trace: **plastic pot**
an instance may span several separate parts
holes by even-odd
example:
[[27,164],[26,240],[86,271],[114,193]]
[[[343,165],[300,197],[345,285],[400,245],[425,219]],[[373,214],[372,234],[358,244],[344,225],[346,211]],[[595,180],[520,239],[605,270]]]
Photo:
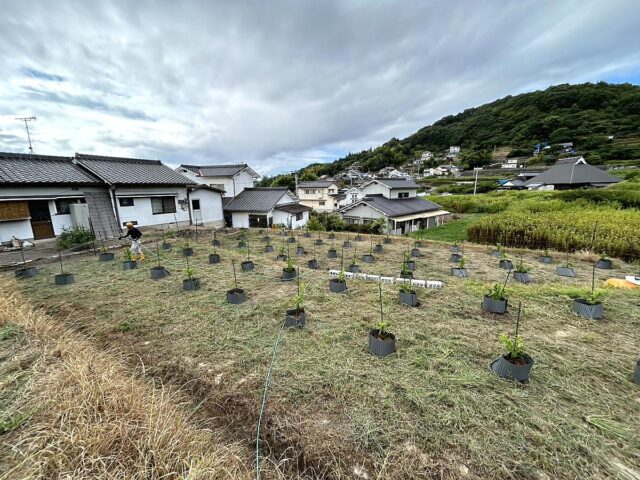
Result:
[[55,274],[54,281],[56,285],[66,285],[73,284],[74,282],[74,275],[71,273],[63,273],[59,274]]
[[318,262],[316,259],[312,259],[307,262],[307,264],[308,268],[313,269],[319,269],[320,267]]
[[369,352],[378,357],[384,357],[396,352],[396,340],[393,334],[386,332],[384,339],[377,338],[381,331],[373,328],[369,333]]
[[288,236],[287,235],[286,231],[282,230],[281,230],[279,234],[282,237]]
[[340,293],[346,291],[347,287],[346,282],[340,280],[335,278],[333,278],[329,280],[329,286],[330,292],[336,293]]
[[34,277],[37,273],[37,271],[36,267],[31,266],[33,267],[24,267],[20,268],[15,271],[15,276],[18,278],[30,278]]
[[550,256],[546,255],[542,255],[538,257],[539,262],[546,264],[552,264],[553,262],[553,258]]
[[451,268],[451,275],[455,277],[462,278],[467,278],[468,276],[468,270],[465,268]]
[[636,363],[634,373],[634,381],[636,384],[640,384],[640,361],[639,359]]
[[192,256],[194,252],[193,248],[189,247],[190,248],[183,248],[182,251],[183,256],[187,257],[188,256]]
[[123,261],[122,264],[123,270],[128,270],[137,269],[137,262],[135,261]]
[[311,238],[311,236],[312,236],[310,232],[305,232],[303,236],[305,237],[303,238]]
[[315,240],[315,245],[318,246],[323,245],[323,240],[319,238]]
[[485,294],[483,298],[483,309],[491,313],[500,314],[505,314],[507,311],[508,300],[506,299],[496,300],[492,298]]
[[246,272],[253,271],[255,267],[254,263],[252,261],[248,260],[241,263],[241,268],[243,272]]
[[332,240],[336,238],[336,237],[335,233],[331,232],[328,237],[328,238]]
[[417,248],[413,248],[411,251],[411,256],[416,258],[421,256],[420,250]]
[[491,252],[491,255],[497,258],[499,258],[503,256],[503,253],[501,251],[495,250]]
[[612,269],[613,265],[612,260],[608,259],[599,259],[596,263],[595,267],[599,269]]
[[294,327],[297,328],[304,328],[306,321],[306,314],[304,308],[300,308],[299,310],[297,309],[286,310],[285,319],[285,327],[290,328]]
[[197,279],[183,279],[183,290],[188,291],[193,291],[199,289],[199,280]]
[[450,248],[451,253],[460,253],[460,247],[456,245],[454,245],[450,247]]
[[348,268],[348,271],[352,273],[358,273],[360,272],[360,268],[359,266],[355,264],[350,264]]
[[576,275],[575,271],[573,268],[569,267],[557,266],[556,269],[556,274],[560,276],[571,277],[575,277]]
[[288,243],[296,243],[296,239],[293,237],[289,237],[287,240]]
[[531,369],[534,362],[530,356],[525,354],[523,356],[524,364],[521,365],[516,363],[512,363],[509,358],[510,354],[506,354],[499,357],[493,361],[490,365],[491,370],[499,376],[499,377],[520,382],[524,382],[529,380]]
[[162,245],[162,249],[165,250],[171,250],[172,248],[172,244],[168,242],[163,242]]
[[383,252],[383,248],[382,244],[376,244],[373,248],[373,252],[377,253],[381,253]]
[[114,259],[114,253],[112,252],[103,252],[105,253],[100,253],[98,257],[100,262],[104,262],[113,261]]
[[299,255],[304,255],[305,253],[304,247],[297,247],[296,250],[296,254]]
[[226,296],[227,302],[231,304],[240,304],[246,302],[246,294],[244,290],[239,288],[237,289],[232,289],[227,291]]
[[385,237],[383,242],[385,243],[383,244],[390,244],[392,243],[392,239],[391,238],[387,238]]
[[520,283],[526,284],[531,282],[528,272],[513,272],[513,276],[514,280]]
[[265,236],[262,237],[262,239],[263,241],[268,243],[270,241],[270,237],[265,235]]
[[284,280],[291,280],[295,278],[296,278],[297,274],[296,269],[289,270],[285,267],[282,272],[282,277],[280,277]]
[[346,248],[351,248],[352,245],[350,241],[345,240],[343,243],[343,247]]
[[572,309],[575,313],[584,318],[597,320],[602,318],[604,313],[604,305],[601,303],[597,303],[593,305],[588,304],[585,299],[579,298],[573,299]]
[[332,250],[330,249],[327,254],[327,257],[330,258],[337,258],[337,252],[336,250]]
[[410,271],[414,271],[416,267],[415,261],[411,260],[412,261],[407,262],[407,269]]
[[414,242],[414,247],[417,248],[421,248],[423,247],[423,243],[421,241],[418,241]]
[[499,268],[505,269],[509,270],[513,268],[513,264],[511,260],[501,259],[499,262]]
[[239,243],[238,241],[237,248],[245,248],[246,246],[246,242],[242,241],[240,241]]
[[416,292],[407,292],[399,291],[399,299],[402,304],[409,306],[414,307],[418,306],[418,297]]
[[274,247],[271,245],[266,245],[264,249],[264,252],[267,253],[272,253],[274,251]]
[[276,260],[281,261],[285,261],[287,260],[287,256],[285,255],[283,255],[279,254],[276,258]]
[[462,259],[462,255],[458,253],[452,253],[450,256],[450,262],[457,263]]
[[209,264],[215,264],[220,263],[220,255],[216,253],[210,253],[208,257]]
[[363,254],[362,260],[366,263],[372,263],[375,261],[375,257],[373,255],[369,254],[365,254],[364,256]]
[[151,279],[155,280],[163,278],[165,278],[169,273],[165,268],[164,266],[155,266],[150,269],[150,273]]
[[402,273],[402,271],[399,275],[400,278],[407,279],[412,279],[413,277],[413,272],[411,271],[406,272],[408,273]]
[[364,240],[362,236],[358,235],[354,238],[356,239],[354,240],[359,242]]

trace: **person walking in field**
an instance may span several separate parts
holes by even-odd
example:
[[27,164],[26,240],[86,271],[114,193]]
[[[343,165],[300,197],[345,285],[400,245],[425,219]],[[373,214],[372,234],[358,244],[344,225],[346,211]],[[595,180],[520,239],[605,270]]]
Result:
[[123,239],[127,237],[131,237],[131,245],[130,250],[132,254],[134,260],[138,259],[142,261],[144,260],[144,254],[142,249],[140,240],[142,236],[142,233],[139,229],[135,228],[131,222],[126,223],[127,231],[126,235],[120,236],[119,239]]

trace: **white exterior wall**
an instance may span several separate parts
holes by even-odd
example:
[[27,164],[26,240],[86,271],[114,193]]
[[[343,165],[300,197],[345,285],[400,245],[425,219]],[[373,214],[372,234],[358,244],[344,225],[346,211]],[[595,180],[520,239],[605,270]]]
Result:
[[0,242],[10,242],[14,236],[19,239],[33,239],[33,233],[30,222],[29,220],[19,220],[15,221],[0,221]]
[[235,228],[249,228],[249,212],[232,212],[232,226]]
[[[297,228],[304,228],[309,220],[309,212],[307,211],[302,212],[302,220],[295,220],[295,215],[284,211],[274,210],[273,213],[273,224],[283,224],[289,228],[296,229]],[[289,227],[289,222],[291,222],[291,226]]]
[[[178,204],[177,199],[187,199],[186,187],[145,187],[141,187],[125,187],[116,189],[116,197],[134,197],[134,205],[130,207],[121,207],[118,201],[117,206],[119,212],[121,225],[129,221],[136,221],[138,226],[149,226],[172,223],[177,219],[179,223],[189,223],[189,208],[183,210],[182,206]],[[176,213],[156,214],[152,214],[151,201],[151,196],[173,196],[176,203]]]
[[201,211],[192,210],[193,220],[207,224],[219,224],[223,222],[222,197],[219,193],[204,189],[202,190],[197,190],[190,193],[190,197],[192,201],[195,199],[200,200]]
[[390,189],[384,185],[374,182],[364,186],[361,190],[364,195],[372,195],[381,194],[385,197],[390,198]]
[[412,189],[402,190],[394,189],[392,190],[391,191],[390,198],[400,198],[399,195],[401,193],[408,193],[408,197],[404,198],[409,198],[416,197],[417,193],[417,189]]
[[358,206],[351,208],[342,214],[345,217],[360,218],[374,220],[384,216],[383,214],[367,205],[358,205]]
[[254,187],[254,180],[251,174],[246,171],[241,171],[232,178],[228,177],[202,177],[189,170],[179,168],[177,171],[195,182],[199,184],[204,184],[210,186],[221,186],[225,190],[224,197],[233,197],[237,195],[245,189]]

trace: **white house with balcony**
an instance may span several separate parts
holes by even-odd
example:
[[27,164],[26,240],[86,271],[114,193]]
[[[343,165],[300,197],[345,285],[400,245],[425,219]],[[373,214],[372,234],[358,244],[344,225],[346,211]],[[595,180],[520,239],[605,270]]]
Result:
[[246,164],[231,164],[209,165],[187,165],[183,164],[175,170],[190,179],[194,183],[207,185],[224,191],[223,197],[227,198],[234,197],[240,193],[246,188],[253,188],[256,180],[261,177],[257,173]]
[[301,204],[309,207],[318,212],[327,212],[334,211],[336,206],[334,196],[338,195],[338,186],[336,182],[332,180],[326,180],[322,181],[303,181],[298,184],[297,191],[297,196]]

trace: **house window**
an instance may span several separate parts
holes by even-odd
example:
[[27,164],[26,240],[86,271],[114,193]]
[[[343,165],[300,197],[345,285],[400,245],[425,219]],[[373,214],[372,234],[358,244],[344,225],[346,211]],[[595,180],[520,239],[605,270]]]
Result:
[[152,214],[158,214],[175,213],[176,211],[175,197],[169,196],[163,197],[151,197]]
[[62,199],[56,199],[55,202],[57,214],[70,214],[70,204],[86,203],[86,200],[83,198],[64,198]]
[[122,207],[130,207],[134,206],[134,199],[130,197],[125,197],[117,199],[119,200],[119,205]]
[[195,210],[200,210],[200,200],[198,199],[193,199],[192,202],[192,209]]
[[330,187],[329,192],[330,194],[334,194],[335,193],[335,189],[331,188]]
[[401,192],[398,194],[398,198],[407,198],[409,197],[409,193],[407,192]]
[[296,213],[295,217],[297,222],[298,221],[299,221],[303,219],[303,213],[301,212],[297,213]]
[[327,203],[324,201],[319,201],[319,205],[321,206],[323,206]]
[[305,190],[305,194],[310,194],[310,190]]

